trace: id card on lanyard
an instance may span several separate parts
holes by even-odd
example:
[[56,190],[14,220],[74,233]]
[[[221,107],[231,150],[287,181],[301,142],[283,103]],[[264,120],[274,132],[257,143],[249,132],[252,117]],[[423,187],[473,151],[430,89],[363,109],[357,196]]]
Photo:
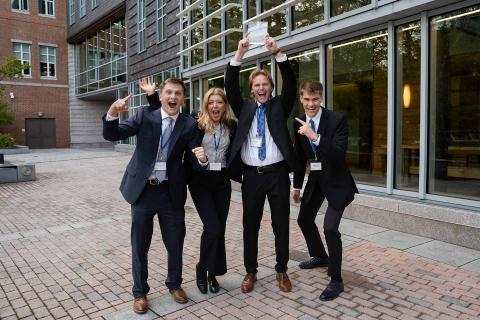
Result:
[[209,165],[209,170],[212,171],[221,171],[221,164],[222,163],[218,162],[218,152],[221,142],[222,135],[223,129],[220,123],[219,127],[220,129],[220,133],[217,140],[216,133],[216,131],[213,136],[214,141],[215,159],[216,162],[211,162]]

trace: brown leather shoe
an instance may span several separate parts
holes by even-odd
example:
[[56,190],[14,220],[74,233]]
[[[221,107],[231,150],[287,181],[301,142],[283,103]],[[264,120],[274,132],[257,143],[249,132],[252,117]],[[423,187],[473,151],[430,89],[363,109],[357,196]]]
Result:
[[139,314],[143,314],[147,312],[148,310],[148,301],[146,295],[134,299],[133,309],[135,313]]
[[244,278],[241,285],[241,290],[243,293],[247,293],[252,291],[254,287],[255,282],[257,281],[256,274],[254,273],[247,273]]
[[174,301],[181,304],[184,304],[188,302],[188,298],[184,290],[180,287],[179,287],[175,289],[170,289],[170,292],[173,297]]
[[278,285],[281,291],[286,292],[290,292],[292,288],[292,285],[287,274],[279,272],[278,274],[277,272],[276,278],[278,282]]

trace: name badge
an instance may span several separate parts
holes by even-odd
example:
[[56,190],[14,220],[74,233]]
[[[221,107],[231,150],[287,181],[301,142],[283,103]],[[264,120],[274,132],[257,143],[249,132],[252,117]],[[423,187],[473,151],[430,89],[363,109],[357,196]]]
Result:
[[313,160],[310,164],[310,170],[313,171],[320,171],[322,170],[322,166],[321,162],[313,162]]
[[212,171],[221,171],[221,163],[209,163],[209,170]]
[[262,138],[260,137],[256,137],[251,140],[251,145],[254,147],[260,148],[262,145]]
[[156,162],[154,168],[154,170],[159,171],[166,171],[167,169],[166,162]]

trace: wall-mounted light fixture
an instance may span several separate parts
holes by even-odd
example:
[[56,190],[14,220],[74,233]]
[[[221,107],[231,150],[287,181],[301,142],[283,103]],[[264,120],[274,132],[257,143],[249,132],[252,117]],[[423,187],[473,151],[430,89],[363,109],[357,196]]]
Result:
[[44,116],[44,113],[40,111],[38,113],[37,111],[37,115],[40,119],[41,118]]
[[405,84],[403,88],[403,107],[406,108],[410,108],[411,102],[411,87],[409,84]]
[[14,99],[15,97],[13,92],[11,92],[9,93],[10,99]]

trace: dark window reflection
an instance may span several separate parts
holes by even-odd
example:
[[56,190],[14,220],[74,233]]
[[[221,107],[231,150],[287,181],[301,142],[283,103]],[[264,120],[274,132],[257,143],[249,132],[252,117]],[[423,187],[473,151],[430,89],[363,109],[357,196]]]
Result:
[[441,195],[452,195],[476,200],[480,200],[480,7],[478,6],[434,18],[431,22],[430,39],[430,94],[429,155],[429,177],[428,192]]
[[349,0],[332,0],[331,3],[331,16],[335,16],[361,7],[367,5],[371,4],[371,0],[357,0],[353,1]]

